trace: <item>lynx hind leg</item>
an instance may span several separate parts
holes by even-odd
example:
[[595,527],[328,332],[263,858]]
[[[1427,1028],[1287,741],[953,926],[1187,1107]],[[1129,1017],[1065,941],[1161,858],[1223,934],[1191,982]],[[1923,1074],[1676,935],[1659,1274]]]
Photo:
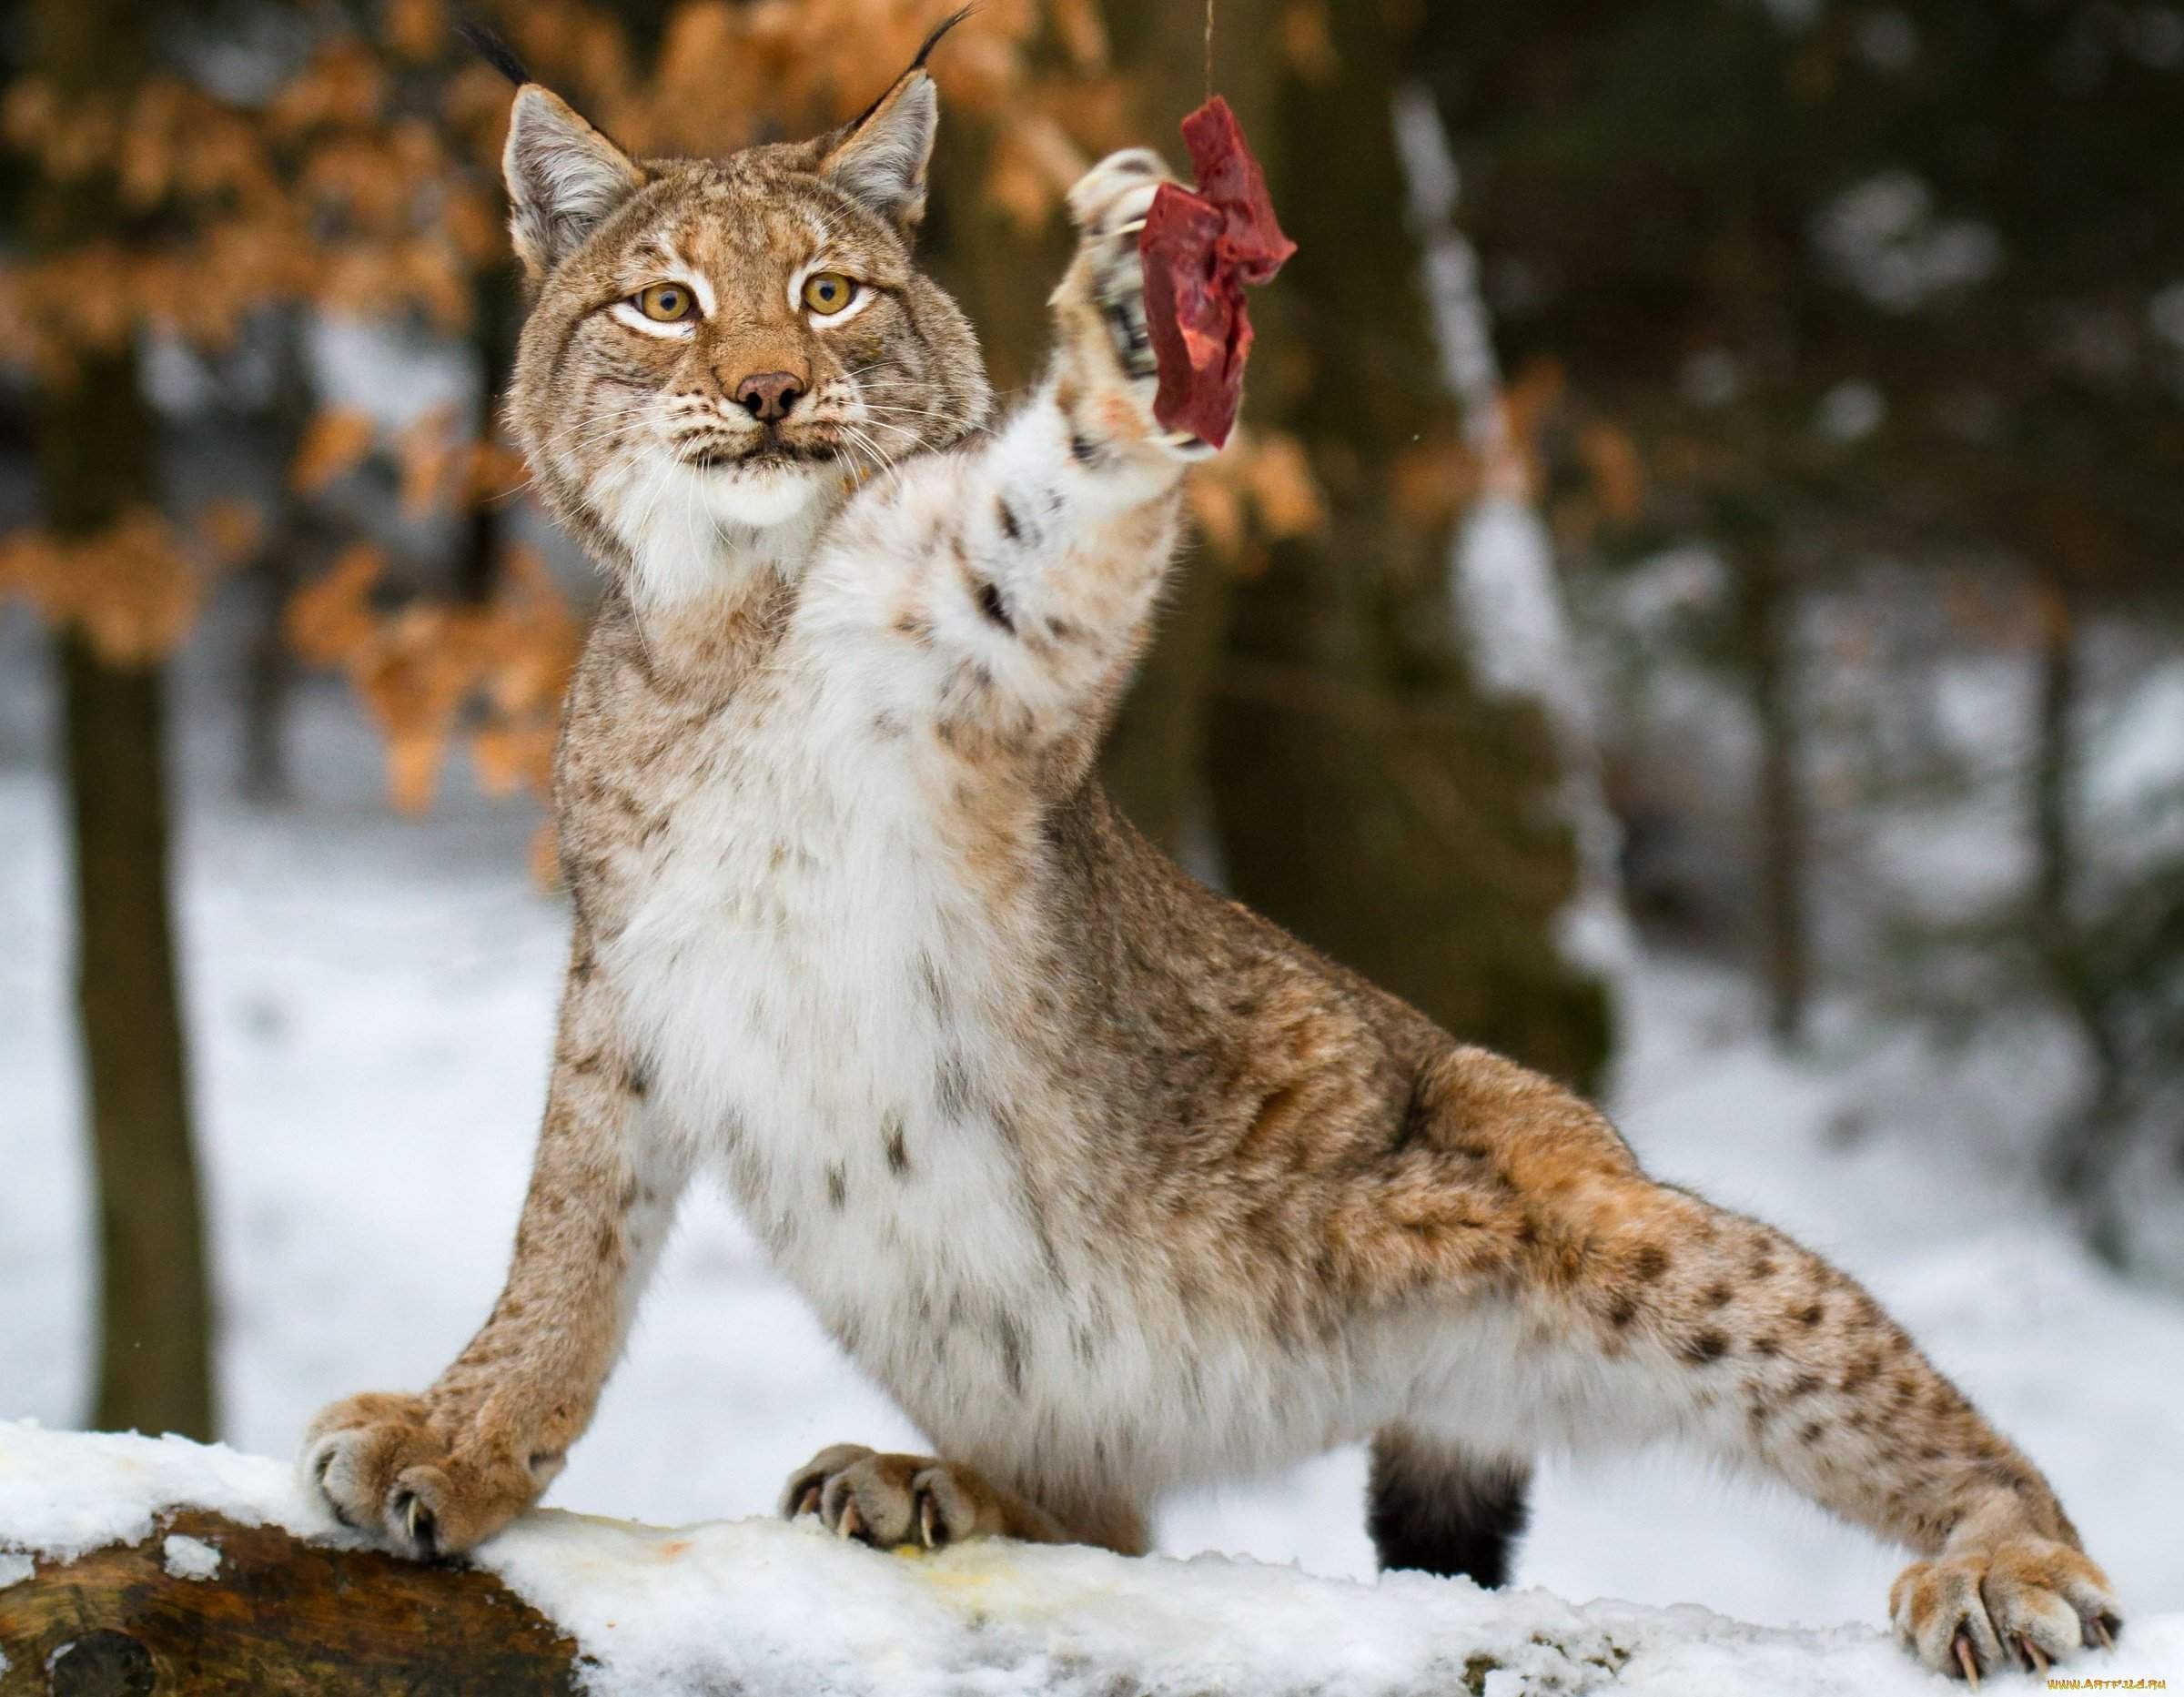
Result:
[[1900,1642],[1928,1667],[1975,1682],[1980,1674],[2013,1665],[2043,1678],[2050,1663],[2082,1647],[2112,1648],[2123,1627],[2118,1605],[2104,1572],[2084,1554],[2065,1542],[2035,1537],[2022,1537],[1911,1565],[1898,1577],[1890,1592],[1890,1616]]
[[1368,1491],[1369,1527],[1380,1569],[1424,1571],[1443,1577],[1466,1577],[1483,1588],[1500,1588],[1511,1580],[1515,1545],[1528,1525],[1529,1465],[1483,1454],[1409,1426],[1385,1428],[1373,1439]]
[[1087,393],[1065,398],[1070,411],[1087,402],[1099,434],[1127,444],[1144,443],[1187,460],[1207,457],[1215,450],[1190,433],[1167,431],[1152,415],[1158,368],[1146,321],[1144,273],[1138,237],[1159,184],[1174,179],[1163,161],[1149,149],[1137,148],[1112,154],[1094,167],[1070,191],[1068,207],[1080,229],[1079,250],[1053,296],[1064,368]]
[[[1853,1278],[1773,1227],[1648,1179],[1603,1116],[1560,1086],[1481,1050],[1456,1050],[1431,1068],[1417,1086],[1418,1127],[1385,1169],[1385,1190],[1348,1237],[1380,1288],[1450,1286],[1475,1303],[1481,1288],[1509,1292],[1514,1355],[1489,1364],[1464,1353],[1435,1365],[1419,1389],[1413,1420],[1450,1430],[1462,1419],[1491,1419],[1491,1441],[1593,1445],[1673,1433],[1789,1485],[1828,1510],[1921,1555],[1889,1596],[1889,1614],[1904,1641],[1929,1669],[1968,1680],[2016,1662],[2028,1668],[2115,1637],[2121,1611],[2046,1479],[1935,1367],[1909,1336]],[[1498,1367],[1492,1399],[1470,1394],[1483,1373]]]
[[787,1519],[813,1513],[830,1532],[884,1549],[914,1543],[934,1550],[975,1538],[1000,1537],[1043,1543],[1085,1542],[1124,1554],[1143,1554],[1149,1543],[1143,1511],[1120,1499],[1089,1500],[1070,1504],[1060,1515],[989,1480],[971,1467],[930,1457],[878,1453],[862,1445],[842,1444],[824,1450],[790,1475],[781,1498],[780,1511]]
[[1046,1539],[1020,1510],[1022,1507],[969,1469],[928,1457],[878,1453],[864,1446],[843,1444],[821,1451],[788,1479],[780,1509],[786,1518],[811,1512],[838,1536],[887,1550],[910,1543],[934,1550],[977,1537],[1013,1536],[1041,1541],[1063,1541],[1057,1528]]

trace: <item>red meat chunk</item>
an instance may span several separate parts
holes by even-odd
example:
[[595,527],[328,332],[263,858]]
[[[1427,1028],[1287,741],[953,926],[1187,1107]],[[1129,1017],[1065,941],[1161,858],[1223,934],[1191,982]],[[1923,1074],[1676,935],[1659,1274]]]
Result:
[[1242,285],[1267,283],[1296,247],[1279,227],[1260,169],[1225,100],[1216,96],[1184,120],[1182,130],[1198,181],[1197,192],[1164,183],[1156,195],[1139,239],[1146,280],[1146,313],[1159,374],[1154,415],[1165,429],[1189,430],[1218,448],[1228,439],[1239,407],[1243,370],[1253,338]]

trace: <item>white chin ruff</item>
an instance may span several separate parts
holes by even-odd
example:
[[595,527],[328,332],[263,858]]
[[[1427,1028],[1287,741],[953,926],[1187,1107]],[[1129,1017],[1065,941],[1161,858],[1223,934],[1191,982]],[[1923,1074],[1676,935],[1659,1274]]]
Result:
[[822,466],[794,464],[758,468],[723,467],[703,472],[703,496],[706,508],[717,522],[763,528],[783,523],[805,511],[831,474]]

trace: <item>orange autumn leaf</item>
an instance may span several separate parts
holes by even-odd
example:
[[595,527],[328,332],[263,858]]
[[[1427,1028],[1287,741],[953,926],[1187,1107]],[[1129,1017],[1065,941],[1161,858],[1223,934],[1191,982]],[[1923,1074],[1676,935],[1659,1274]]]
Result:
[[1332,43],[1326,0],[1289,0],[1277,19],[1276,37],[1283,61],[1305,83],[1327,82],[1340,68],[1340,60]]
[[470,451],[464,498],[473,505],[507,498],[521,490],[528,480],[528,467],[521,451],[497,439],[473,443]]
[[395,453],[399,477],[399,510],[405,518],[416,520],[426,517],[442,501],[467,455],[451,436],[452,412],[447,406],[430,409],[405,428],[396,438]]
[[505,798],[527,788],[541,793],[550,786],[552,757],[559,727],[550,721],[528,722],[504,722],[483,724],[470,734],[470,753],[482,789],[490,795]]
[[390,50],[399,56],[417,63],[429,63],[445,52],[450,37],[450,21],[442,0],[388,0],[381,25],[381,35]]
[[1106,67],[1108,56],[1108,44],[1105,25],[1094,0],[1051,0],[1051,18],[1055,35],[1071,63],[1080,70],[1097,70]]
[[77,630],[103,659],[116,666],[147,667],[167,657],[194,625],[207,581],[171,526],[152,510],[138,508],[93,535],[66,539],[37,531],[17,533],[0,544],[0,583],[27,597],[54,625]]
[[260,510],[249,501],[233,497],[211,501],[196,514],[195,530],[214,557],[225,566],[241,566],[258,548],[263,532]]
[[1247,535],[1247,517],[1242,493],[1231,480],[1206,475],[1202,470],[1189,478],[1186,486],[1187,503],[1197,527],[1216,556],[1231,562],[1240,557]]
[[1624,522],[1636,519],[1643,504],[1645,481],[1642,455],[1629,433],[1610,423],[1593,422],[1579,433],[1578,452],[1591,474],[1603,509],[1611,519]]
[[986,197],[1026,237],[1036,237],[1090,161],[1055,120],[1036,116],[1014,126],[997,138],[986,188]]
[[1471,503],[1481,485],[1481,468],[1475,456],[1461,442],[1445,440],[1417,443],[1401,451],[1392,463],[1390,489],[1390,504],[1406,524],[1417,530],[1431,530],[1444,524]]
[[427,727],[389,732],[386,753],[389,799],[398,812],[413,816],[420,814],[429,809],[445,756],[448,740],[441,727]]
[[560,889],[562,883],[558,835],[551,819],[548,818],[541,823],[532,837],[528,855],[531,872],[535,886],[541,891],[550,892]]
[[1275,540],[1288,540],[1317,532],[1328,521],[1325,500],[1302,444],[1292,434],[1274,433],[1257,437],[1244,463],[1244,477],[1264,534]]
[[361,461],[373,446],[375,427],[369,416],[351,410],[332,409],[321,412],[311,420],[289,468],[289,486],[298,493],[315,493],[324,489]]
[[379,550],[369,543],[359,543],[345,551],[323,576],[293,595],[283,615],[283,633],[291,649],[306,661],[321,665],[338,664],[361,651],[371,639],[377,621],[369,598],[383,564]]

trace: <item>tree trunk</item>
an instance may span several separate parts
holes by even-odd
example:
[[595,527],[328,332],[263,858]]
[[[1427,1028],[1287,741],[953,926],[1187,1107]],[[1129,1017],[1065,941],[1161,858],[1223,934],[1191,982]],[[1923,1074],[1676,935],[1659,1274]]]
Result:
[[1552,725],[1536,701],[1490,697],[1471,672],[1451,601],[1451,528],[1410,522],[1390,499],[1394,466],[1419,439],[1454,430],[1422,291],[1420,244],[1404,220],[1405,184],[1388,97],[1406,69],[1411,33],[1372,6],[1329,8],[1332,61],[1286,76],[1265,137],[1276,202],[1300,250],[1265,299],[1279,300],[1290,354],[1309,368],[1257,373],[1273,422],[1303,440],[1331,511],[1326,534],[1277,546],[1268,571],[1238,586],[1211,732],[1209,776],[1222,853],[1235,893],[1304,938],[1416,1005],[1457,1035],[1491,1045],[1582,1088],[1596,1082],[1611,1037],[1607,986],[1563,949],[1560,927],[1581,887],[1579,854],[1560,799],[1560,755]]
[[[213,1431],[207,1287],[170,913],[162,676],[157,669],[112,665],[72,631],[57,638],[65,692],[62,760],[73,823],[78,1007],[100,1222],[102,1338],[95,1416],[97,1425],[209,1437]],[[38,472],[46,519],[57,534],[96,533],[155,492],[153,427],[131,349],[84,359],[71,379],[45,387],[36,401]],[[126,97],[147,62],[147,19],[137,0],[38,0],[30,15],[30,66],[66,98],[96,93]],[[46,252],[113,232],[114,207],[92,185],[39,182],[28,210],[33,242]]]
[[[501,266],[482,275],[474,289],[475,315],[472,341],[479,366],[481,389],[476,435],[486,441],[496,437],[499,409],[512,370],[514,345],[521,321],[521,307],[512,268]],[[490,498],[471,500],[463,520],[454,577],[455,597],[468,605],[480,606],[490,602],[499,585],[506,505]]]
[[2028,921],[2050,993],[2079,1035],[2094,1072],[2083,1106],[2058,1127],[2049,1150],[2049,1176],[2058,1194],[2082,1209],[2093,1246],[2114,1261],[2121,1257],[2115,1222],[2099,1194],[2119,1154],[2126,1124],[2123,1097],[2127,1066],[2073,908],[2079,880],[2072,803],[2079,763],[2077,738],[2079,679],[2076,611],[2068,578],[2058,571],[2040,585],[2039,686],[2029,813],[2036,859]]
[[1804,742],[1797,688],[1795,599],[1780,568],[1767,557],[1750,557],[1740,585],[1739,611],[1743,644],[1759,736],[1757,789],[1760,923],[1769,1028],[1778,1043],[1794,1047],[1803,1037],[1811,994],[1811,960],[1806,895],[1809,830],[1801,771]]

